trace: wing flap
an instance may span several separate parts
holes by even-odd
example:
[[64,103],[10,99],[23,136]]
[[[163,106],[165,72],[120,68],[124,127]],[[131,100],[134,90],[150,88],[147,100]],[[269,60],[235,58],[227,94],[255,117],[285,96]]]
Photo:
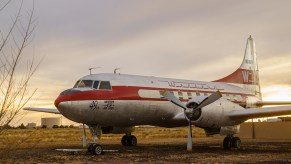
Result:
[[53,108],[38,108],[30,107],[26,107],[22,109],[24,110],[33,111],[40,112],[49,113],[60,114],[60,113],[57,109]]
[[250,108],[242,110],[236,110],[229,113],[228,116],[232,119],[249,119],[254,118],[269,117],[283,115],[290,115],[291,113],[291,106],[279,106],[277,107],[256,108]]

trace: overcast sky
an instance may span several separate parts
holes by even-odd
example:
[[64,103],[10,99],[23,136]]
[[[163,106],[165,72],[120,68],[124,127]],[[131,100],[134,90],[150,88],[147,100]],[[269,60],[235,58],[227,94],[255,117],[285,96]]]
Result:
[[[246,41],[250,34],[256,43],[260,72],[260,80],[265,98],[280,91],[287,98],[291,97],[291,13],[291,0],[245,0],[241,1],[225,0],[214,1],[208,0],[128,0],[38,0],[35,3],[35,14],[38,24],[33,42],[26,53],[31,54],[33,50],[39,59],[44,58],[39,69],[32,82],[33,86],[39,89],[37,95],[39,101],[29,105],[53,106],[53,101],[62,90],[72,87],[77,79],[89,73],[88,67],[103,67],[94,71],[94,73],[113,72],[114,68],[122,68],[118,71],[125,74],[134,74],[186,79],[211,81],[225,76],[234,71],[240,65],[243,58]],[[9,17],[14,16],[21,1],[14,0],[0,15],[0,28],[12,22]],[[36,121],[40,114],[30,113],[25,116],[24,120]],[[23,10],[30,10],[32,6],[32,1],[25,0]],[[45,113],[40,116],[47,116]]]

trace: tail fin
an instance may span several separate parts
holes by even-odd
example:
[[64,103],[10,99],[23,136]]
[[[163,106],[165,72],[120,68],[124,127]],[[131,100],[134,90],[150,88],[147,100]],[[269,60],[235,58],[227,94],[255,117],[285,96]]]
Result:
[[243,61],[241,65],[236,71],[229,75],[225,77],[218,80],[213,81],[216,82],[222,82],[231,83],[239,86],[250,91],[251,93],[255,95],[260,99],[261,99],[261,95],[259,79],[259,73],[257,61],[255,46],[255,44],[252,37],[250,36],[247,40],[246,48],[244,57]]

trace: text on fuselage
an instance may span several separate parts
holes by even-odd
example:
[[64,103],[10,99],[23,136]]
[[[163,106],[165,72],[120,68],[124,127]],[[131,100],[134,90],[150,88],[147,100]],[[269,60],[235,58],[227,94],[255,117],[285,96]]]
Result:
[[161,80],[158,82],[166,83],[166,85],[170,86],[168,87],[183,88],[188,88],[199,89],[214,90],[225,90],[222,88],[218,88],[217,86],[205,84],[197,83],[185,82],[169,81],[161,81]]

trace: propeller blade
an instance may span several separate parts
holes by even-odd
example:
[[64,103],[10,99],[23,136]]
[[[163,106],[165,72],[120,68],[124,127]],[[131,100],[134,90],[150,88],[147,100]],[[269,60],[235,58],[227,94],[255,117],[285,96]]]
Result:
[[83,123],[83,147],[86,147],[87,146],[86,142],[86,138],[85,125]]
[[184,109],[185,110],[188,108],[184,105],[186,104],[184,104],[175,96],[174,95],[174,94],[168,91],[164,91],[163,96],[174,104]]
[[188,134],[187,147],[187,151],[192,151],[192,131],[191,120],[189,120]]
[[210,104],[214,102],[223,96],[222,95],[220,92],[221,91],[216,91],[218,92],[215,92],[203,100],[196,108],[197,109],[201,108]]

